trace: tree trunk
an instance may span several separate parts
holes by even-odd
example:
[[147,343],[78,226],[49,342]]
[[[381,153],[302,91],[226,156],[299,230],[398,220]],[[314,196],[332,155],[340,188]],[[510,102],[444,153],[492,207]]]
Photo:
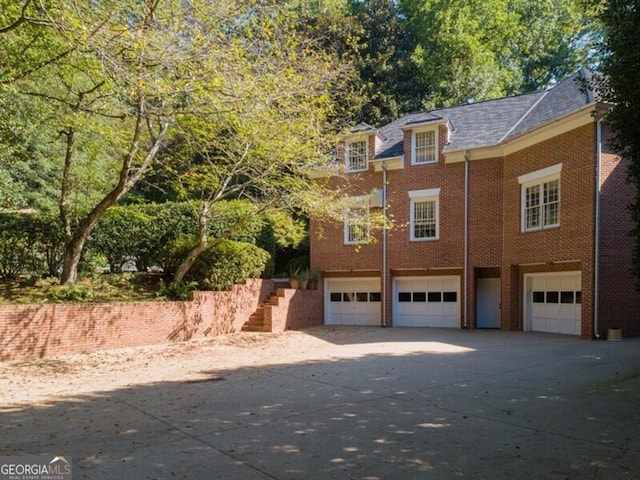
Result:
[[87,239],[104,213],[127,191],[123,188],[116,187],[89,213],[77,228],[70,241],[66,242],[65,253],[61,278],[61,284],[72,283],[77,280],[77,272],[83,249]]
[[138,100],[136,124],[134,130],[130,147],[123,159],[119,174],[118,183],[91,211],[80,224],[69,241],[66,242],[61,283],[64,284],[77,281],[77,269],[86,240],[103,214],[137,183],[156,157],[168,130],[169,122],[163,122],[161,132],[153,138],[153,142],[141,165],[136,171],[132,172],[134,160],[137,154],[145,117],[144,109],[145,99],[141,95]]
[[189,253],[186,258],[178,267],[174,276],[174,281],[182,281],[196,260],[209,246],[207,231],[209,217],[209,213],[211,205],[209,201],[205,201],[199,216],[198,224],[199,232],[199,242]]

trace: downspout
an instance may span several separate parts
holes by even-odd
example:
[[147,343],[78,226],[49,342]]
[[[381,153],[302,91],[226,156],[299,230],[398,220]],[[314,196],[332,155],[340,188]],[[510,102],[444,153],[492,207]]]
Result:
[[382,162],[383,179],[382,194],[383,218],[382,258],[382,327],[387,327],[387,257],[387,182],[387,171],[384,162]]
[[465,329],[469,328],[468,319],[468,270],[469,248],[469,234],[468,230],[469,208],[469,151],[465,149],[464,189],[464,262],[463,273],[464,277],[463,284],[463,325]]
[[600,116],[596,121],[596,188],[595,211],[595,237],[594,246],[595,250],[594,255],[594,332],[595,338],[600,338],[599,329],[599,258],[600,236],[600,224],[601,194],[602,190],[601,186],[602,138],[602,128],[601,123],[604,116]]

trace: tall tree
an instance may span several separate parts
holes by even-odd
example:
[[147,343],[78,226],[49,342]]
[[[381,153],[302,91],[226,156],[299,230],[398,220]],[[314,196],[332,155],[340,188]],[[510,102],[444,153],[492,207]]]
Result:
[[602,65],[604,80],[600,83],[599,88],[605,99],[615,104],[608,118],[615,129],[615,137],[616,149],[630,160],[628,179],[636,188],[636,196],[630,210],[635,227],[633,234],[636,242],[633,256],[634,272],[640,289],[640,88],[640,51],[638,47],[640,40],[640,2],[624,0],[607,0],[604,4],[604,9],[601,15],[605,28],[605,39],[603,47],[605,58]]
[[[319,51],[317,62],[312,45],[281,50],[280,37],[290,39],[289,30],[281,27],[280,20],[288,18],[289,11],[261,1],[135,0],[76,2],[69,0],[48,5],[26,1],[13,21],[3,28],[0,58],[9,58],[11,66],[1,71],[2,81],[20,96],[42,102],[54,114],[51,119],[59,146],[60,172],[59,214],[67,237],[62,282],[74,282],[85,242],[101,216],[141,180],[167,145],[179,138],[193,146],[191,150],[204,153],[221,133],[238,134],[237,128],[258,117],[264,142],[262,155],[271,154],[271,169],[285,169],[274,149],[265,147],[271,141],[290,156],[296,143],[288,141],[287,135],[300,134],[314,139],[316,158],[321,154],[318,136],[310,135],[327,127],[316,116],[287,117],[290,122],[301,122],[297,132],[267,129],[283,127],[269,122],[269,115],[303,98],[306,108],[329,109],[321,90],[326,77],[318,72],[330,72],[334,79],[338,72]],[[71,220],[79,188],[85,188],[92,194],[76,226]],[[237,151],[225,146],[229,159],[215,161],[215,168],[234,170]],[[20,50],[27,53],[22,59],[16,55]],[[220,125],[227,125],[228,130],[222,133]]]
[[400,9],[417,40],[413,54],[414,61],[418,63],[422,77],[429,87],[427,107],[443,106],[503,96],[546,87],[573,72],[581,65],[588,63],[590,53],[594,48],[594,20],[585,9],[583,0],[560,0],[554,3],[543,0],[463,0],[452,2],[445,0],[399,0]]
[[359,120],[374,124],[386,123],[398,118],[401,114],[420,109],[427,87],[417,65],[411,56],[416,43],[415,35],[409,30],[407,21],[399,14],[396,0],[351,0],[349,14],[361,30],[355,61],[362,83],[366,101],[363,106]]

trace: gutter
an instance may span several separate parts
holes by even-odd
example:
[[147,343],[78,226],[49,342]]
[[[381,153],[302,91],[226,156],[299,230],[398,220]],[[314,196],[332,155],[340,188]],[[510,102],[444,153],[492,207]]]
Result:
[[594,337],[600,339],[599,328],[599,257],[600,237],[601,195],[602,191],[601,184],[602,154],[602,127],[601,123],[604,117],[600,115],[596,121],[596,176],[595,213],[594,266]]
[[383,224],[382,267],[382,327],[387,327],[387,243],[387,171],[384,162],[382,163],[383,179],[382,193],[383,213]]
[[469,329],[468,314],[468,274],[469,252],[469,233],[468,229],[469,209],[469,164],[470,158],[468,150],[465,150],[464,188],[464,259],[463,273],[464,277],[463,282],[463,325],[465,329]]

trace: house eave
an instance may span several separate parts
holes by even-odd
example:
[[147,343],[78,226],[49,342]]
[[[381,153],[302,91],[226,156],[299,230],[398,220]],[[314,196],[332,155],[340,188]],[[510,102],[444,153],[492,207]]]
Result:
[[384,158],[377,158],[370,161],[374,168],[374,172],[380,172],[384,170],[397,170],[404,169],[404,155],[401,156]]
[[445,163],[455,163],[464,162],[467,154],[470,160],[476,160],[503,157],[540,143],[551,138],[576,129],[593,122],[593,115],[602,111],[606,106],[593,102],[576,111],[550,122],[538,128],[508,140],[500,144],[477,147],[460,148],[450,151],[444,150]]

